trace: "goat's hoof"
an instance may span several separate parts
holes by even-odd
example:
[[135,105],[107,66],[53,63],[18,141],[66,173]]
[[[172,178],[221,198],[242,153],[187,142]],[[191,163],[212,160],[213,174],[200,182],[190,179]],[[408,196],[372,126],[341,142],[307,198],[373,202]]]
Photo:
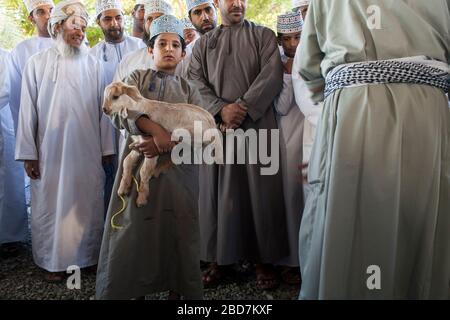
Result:
[[121,196],[126,196],[128,195],[130,191],[130,186],[132,185],[121,184],[123,183],[121,183],[118,190],[118,195]]
[[147,201],[141,201],[143,202],[137,201],[136,200],[136,204],[138,208],[141,208],[146,206],[147,205]]
[[137,207],[139,208],[143,207],[147,205],[147,201],[146,197],[140,194],[139,194],[137,198],[136,203]]

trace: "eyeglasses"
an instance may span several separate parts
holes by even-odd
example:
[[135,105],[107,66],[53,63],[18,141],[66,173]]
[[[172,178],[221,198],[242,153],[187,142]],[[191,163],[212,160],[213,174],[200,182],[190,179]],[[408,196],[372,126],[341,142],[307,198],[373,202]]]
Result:
[[87,26],[87,25],[86,21],[82,18],[78,16],[71,16],[66,20],[64,24],[65,28],[69,29],[70,30],[79,30],[83,32],[84,33]]

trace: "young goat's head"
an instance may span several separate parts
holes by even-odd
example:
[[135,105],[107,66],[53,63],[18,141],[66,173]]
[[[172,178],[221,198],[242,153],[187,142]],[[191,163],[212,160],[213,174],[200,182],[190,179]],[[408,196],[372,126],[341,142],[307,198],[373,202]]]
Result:
[[141,94],[135,86],[129,86],[122,82],[113,82],[105,88],[104,95],[104,100],[102,108],[104,113],[107,115],[110,115],[114,113],[119,113],[120,117],[127,118],[128,116],[128,110],[133,110],[136,103],[138,101],[142,98]]

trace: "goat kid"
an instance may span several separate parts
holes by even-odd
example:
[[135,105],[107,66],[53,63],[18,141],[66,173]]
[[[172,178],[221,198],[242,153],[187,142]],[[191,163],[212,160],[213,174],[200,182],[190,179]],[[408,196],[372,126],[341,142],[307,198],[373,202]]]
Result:
[[[152,100],[144,98],[136,87],[127,85],[121,82],[114,82],[105,88],[104,102],[102,107],[103,111],[107,116],[117,112],[122,119],[128,119],[130,110],[146,114],[153,121],[159,124],[166,130],[171,133],[178,129],[185,129],[194,137],[194,123],[198,121],[202,123],[202,147],[211,143],[214,145],[216,163],[223,163],[223,149],[221,135],[217,128],[213,116],[207,111],[195,105],[181,103],[175,104]],[[134,169],[139,163],[141,157],[141,153],[132,147],[141,142],[142,136],[131,136],[133,142],[128,146],[131,150],[123,162],[123,171],[118,193],[119,196],[128,195],[131,189],[132,181],[132,173]],[[159,175],[156,169],[159,156],[152,158],[145,158],[139,173],[140,177],[139,191],[136,203],[138,207],[142,207],[147,204],[149,193],[149,182],[152,177]]]

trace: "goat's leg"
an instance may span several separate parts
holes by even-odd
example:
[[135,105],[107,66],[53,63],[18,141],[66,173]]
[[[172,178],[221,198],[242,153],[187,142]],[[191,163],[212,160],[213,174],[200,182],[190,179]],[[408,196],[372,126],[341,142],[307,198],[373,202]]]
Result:
[[133,170],[136,166],[141,155],[138,151],[132,150],[131,150],[129,154],[125,158],[123,162],[123,169],[122,176],[119,188],[118,189],[118,195],[121,196],[128,195],[130,191],[132,183],[132,174]]
[[145,158],[140,171],[140,180],[139,191],[138,196],[136,201],[137,207],[142,207],[146,205],[148,201],[149,191],[149,181],[154,174],[157,163],[158,157],[151,158]]

